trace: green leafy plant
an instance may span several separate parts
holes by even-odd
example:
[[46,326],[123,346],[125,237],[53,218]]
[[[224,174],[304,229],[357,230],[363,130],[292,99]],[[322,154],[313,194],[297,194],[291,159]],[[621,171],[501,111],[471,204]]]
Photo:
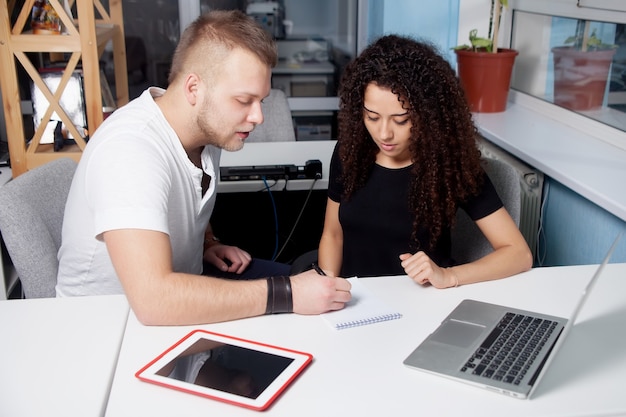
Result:
[[[497,53],[497,37],[499,32],[500,18],[502,7],[508,7],[508,0],[492,0],[491,5],[489,25],[488,35],[486,38],[478,36],[478,32],[477,29],[472,29],[469,34],[470,45],[465,44],[454,47],[453,50],[472,50],[476,52],[480,51],[484,51],[492,53]],[[496,48],[492,47],[496,44]]]
[[583,52],[588,51],[592,51],[612,49],[617,49],[619,45],[613,44],[609,44],[603,43],[601,39],[597,37],[595,28],[589,36],[590,22],[585,20],[578,20],[575,35],[567,38],[564,42],[567,45],[571,44],[576,49]]

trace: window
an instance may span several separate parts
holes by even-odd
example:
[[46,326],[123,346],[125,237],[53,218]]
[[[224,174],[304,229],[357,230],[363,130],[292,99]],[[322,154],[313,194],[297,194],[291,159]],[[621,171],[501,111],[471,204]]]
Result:
[[511,13],[508,21],[511,47],[519,51],[511,84],[512,89],[532,96],[620,130],[626,131],[626,7],[623,2],[608,0],[591,2],[587,0],[518,0],[511,3]]

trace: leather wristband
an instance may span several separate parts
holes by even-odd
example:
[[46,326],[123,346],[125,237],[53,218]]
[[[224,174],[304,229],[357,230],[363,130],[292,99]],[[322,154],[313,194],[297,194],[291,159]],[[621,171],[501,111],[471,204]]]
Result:
[[293,312],[293,304],[291,282],[289,276],[278,276],[267,278],[267,302],[265,314],[289,313]]

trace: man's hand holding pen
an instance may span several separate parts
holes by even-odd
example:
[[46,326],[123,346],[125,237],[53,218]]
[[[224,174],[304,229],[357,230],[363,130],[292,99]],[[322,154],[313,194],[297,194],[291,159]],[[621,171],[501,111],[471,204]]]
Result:
[[319,275],[326,276],[326,273],[320,268],[318,264],[314,262],[312,265],[313,268]]
[[325,272],[316,264],[314,264],[312,269],[291,277],[293,296],[293,312],[300,314],[318,314],[329,311],[342,309],[351,298],[350,290],[352,285],[345,279],[338,277],[327,276]]

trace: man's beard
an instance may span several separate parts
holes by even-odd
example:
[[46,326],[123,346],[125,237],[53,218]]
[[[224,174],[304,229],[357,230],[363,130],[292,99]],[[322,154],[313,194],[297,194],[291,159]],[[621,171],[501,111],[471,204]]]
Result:
[[214,107],[212,106],[203,105],[203,111],[197,116],[196,121],[197,128],[205,138],[206,142],[209,144],[227,151],[237,151],[243,148],[244,144],[244,140],[234,140],[220,135],[208,122],[212,118],[208,115],[213,114],[215,120],[215,117],[218,113],[210,111]]

